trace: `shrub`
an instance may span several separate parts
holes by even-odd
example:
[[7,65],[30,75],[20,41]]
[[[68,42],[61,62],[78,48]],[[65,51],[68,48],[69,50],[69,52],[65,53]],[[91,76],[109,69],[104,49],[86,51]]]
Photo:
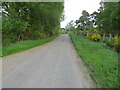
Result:
[[79,34],[80,34],[84,31],[80,30],[76,33]]
[[101,36],[99,34],[97,35],[92,35],[91,34],[90,39],[97,41],[100,40]]
[[39,37],[42,39],[47,37],[48,36],[44,33],[39,33]]
[[113,47],[115,51],[120,52],[120,43],[119,40],[120,42],[120,37],[116,36],[113,38]]
[[7,33],[2,32],[2,45],[5,46],[9,46],[9,45],[18,41],[17,36],[17,35],[11,32]]
[[89,36],[86,36],[86,38],[89,38]]
[[94,33],[98,33],[98,30],[94,29],[96,30],[91,31]]
[[100,41],[102,41],[108,45],[108,46],[112,48],[113,46],[113,37],[110,41],[109,38],[104,38]]
[[100,41],[102,41],[108,45],[109,47],[114,48],[112,49],[118,52],[120,52],[120,37],[116,36],[114,37],[109,40],[109,38],[105,38]]
[[98,41],[102,38],[101,37],[98,32],[99,31],[95,29],[95,30],[84,31],[84,33],[83,33],[86,37],[87,38],[88,38],[95,41]]
[[27,32],[30,36],[33,32],[33,30],[32,29],[28,29],[28,32]]
[[59,34],[60,32],[60,30],[55,30],[54,34]]

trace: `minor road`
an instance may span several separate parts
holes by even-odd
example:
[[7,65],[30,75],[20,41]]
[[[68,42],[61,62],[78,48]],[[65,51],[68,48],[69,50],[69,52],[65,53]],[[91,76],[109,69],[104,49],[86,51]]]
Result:
[[3,83],[2,81],[3,88],[90,88],[94,87],[93,82],[87,70],[82,63],[81,59],[78,56],[71,41],[70,36],[66,34],[63,34],[53,41],[44,45],[33,48],[29,50],[12,55],[4,57],[3,58],[2,62],[3,64]]

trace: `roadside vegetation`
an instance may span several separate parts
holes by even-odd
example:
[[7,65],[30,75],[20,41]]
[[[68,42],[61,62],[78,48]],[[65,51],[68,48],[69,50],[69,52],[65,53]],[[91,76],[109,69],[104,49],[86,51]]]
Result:
[[[83,10],[82,14],[78,20],[69,22],[66,27],[62,32],[62,33],[66,34],[70,34],[71,37],[74,44],[76,48],[77,52],[82,59],[85,65],[89,68],[91,75],[94,79],[97,84],[98,87],[107,88],[116,88],[120,87],[118,81],[120,81],[118,77],[119,77],[118,66],[118,61],[120,53],[120,14],[119,16],[120,10],[120,2],[101,2],[100,4],[100,8],[96,11],[91,14],[90,14],[85,10]],[[3,2],[2,5],[2,11],[3,9],[2,18],[2,42],[3,46],[2,50],[3,56],[5,56],[18,52],[22,51],[41,45],[50,41],[57,37],[57,36],[60,32],[60,23],[64,18],[63,11],[64,7],[64,3],[62,2],[55,2],[49,3],[45,2],[41,3],[37,2],[38,3],[32,2]]]
[[54,38],[60,33],[60,22],[64,19],[63,12],[64,6],[64,2],[54,2],[50,3],[46,2],[2,2],[2,38],[3,56],[4,56],[21,51],[31,48],[35,46],[40,45],[47,42],[52,40]]
[[86,37],[87,39],[98,42],[102,42],[106,43],[108,47],[112,50],[116,51],[116,52],[120,53],[120,45],[119,40],[120,42],[120,36],[116,35],[114,37],[110,36],[111,37],[106,37],[103,35],[102,37],[102,31],[100,30],[94,29],[96,30],[78,30],[75,32],[79,35],[82,35]]
[[90,14],[85,10],[82,11],[82,14],[79,19],[75,21],[71,21],[66,27],[66,28],[68,31],[72,31],[79,35],[83,35],[87,38],[94,41],[100,41],[105,43],[112,49],[117,52],[120,52],[120,29],[119,31],[120,25],[120,17],[119,13],[120,13],[119,11],[120,7],[120,2],[100,2],[100,8],[96,11],[91,14]]
[[5,56],[19,52],[27,50],[35,47],[38,46],[42,45],[51,41],[60,35],[56,35],[48,38],[35,40],[29,40],[23,41],[16,43],[13,44],[9,46],[4,46],[2,49],[3,53],[2,51],[2,56]]
[[114,51],[109,49],[110,48],[105,48],[108,47],[105,43],[101,42],[97,42],[90,40],[83,36],[72,33],[71,35],[70,33],[73,42],[76,48],[77,52],[82,59],[85,65],[88,66],[88,67],[90,71],[91,75],[97,84],[98,87],[107,88],[117,88],[118,86],[118,53]]
[[119,77],[120,73],[119,72],[119,65],[120,47],[120,29],[119,31],[120,25],[119,26],[120,17],[119,13],[120,6],[120,2],[100,2],[100,8],[96,11],[91,14],[90,14],[85,10],[83,10],[82,14],[78,20],[74,21],[73,20],[67,24],[66,29],[67,33],[70,33],[71,37],[77,51],[77,52],[82,59],[83,61],[90,71],[91,75],[95,81],[98,87],[107,88],[116,88],[120,87],[119,84],[120,82]]

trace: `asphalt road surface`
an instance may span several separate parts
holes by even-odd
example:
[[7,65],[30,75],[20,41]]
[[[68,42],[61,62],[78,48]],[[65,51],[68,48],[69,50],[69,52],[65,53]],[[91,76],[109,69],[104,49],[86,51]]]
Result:
[[2,84],[3,88],[90,88],[94,87],[92,79],[91,79],[87,69],[84,66],[81,59],[80,59],[76,53],[75,49],[72,43],[69,35],[65,34],[64,34],[60,36],[53,41],[44,45],[33,48],[29,50],[12,55],[5,57],[4,56],[2,60],[3,68],[3,77]]

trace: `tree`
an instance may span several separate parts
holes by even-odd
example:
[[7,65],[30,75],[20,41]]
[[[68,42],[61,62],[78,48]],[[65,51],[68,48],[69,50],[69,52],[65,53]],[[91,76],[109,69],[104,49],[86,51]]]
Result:
[[101,7],[99,7],[103,9],[99,9],[100,13],[99,11],[97,23],[99,29],[103,29],[105,31],[103,32],[109,33],[113,33],[114,34],[118,33],[119,28],[117,27],[119,27],[118,23],[119,17],[118,10],[119,12],[118,7],[119,9],[119,4],[116,2],[102,2]]
[[[5,41],[9,41],[9,43],[17,42],[18,41],[32,39],[36,39],[40,38],[40,33],[42,33],[46,34],[47,37],[51,36],[55,34],[56,30],[59,30],[60,26],[60,23],[61,17],[63,13],[63,9],[64,7],[63,2],[30,2],[4,2],[2,3],[3,13],[3,31],[2,29],[3,37],[3,43],[8,43]],[[9,32],[9,36],[8,34]],[[11,36],[13,37],[10,37]],[[8,39],[10,40],[7,40]]]
[[96,12],[93,12],[90,16],[90,18],[92,22],[92,27],[97,26],[97,22],[98,16],[99,13],[95,11]]
[[90,24],[89,17],[89,13],[87,11],[83,10],[82,12],[82,16],[79,18],[80,19],[76,21],[76,26],[77,24],[78,28],[85,29],[85,28],[89,28]]
[[73,20],[72,20],[67,24],[66,28],[67,30],[71,30],[75,28],[75,24]]

